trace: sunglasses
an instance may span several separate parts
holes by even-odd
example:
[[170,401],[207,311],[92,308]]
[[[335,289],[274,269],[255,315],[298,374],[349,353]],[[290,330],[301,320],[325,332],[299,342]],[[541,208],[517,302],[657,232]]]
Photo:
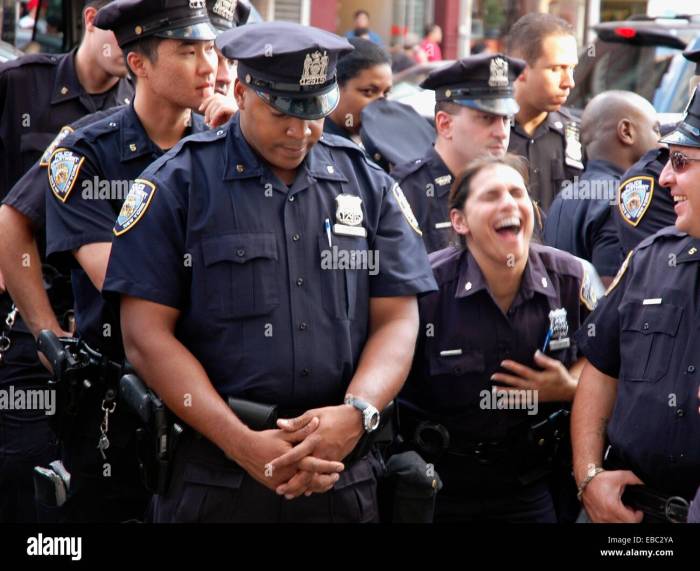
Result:
[[677,173],[681,173],[685,171],[689,165],[690,162],[700,162],[700,159],[695,159],[689,157],[683,153],[678,151],[675,151],[670,154],[670,160],[673,170]]

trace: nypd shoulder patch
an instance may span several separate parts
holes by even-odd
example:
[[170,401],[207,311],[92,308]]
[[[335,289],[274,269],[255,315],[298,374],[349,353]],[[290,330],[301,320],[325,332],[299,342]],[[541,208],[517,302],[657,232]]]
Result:
[[420,230],[418,222],[412,210],[410,205],[398,183],[395,183],[392,188],[392,192],[405,218],[409,224],[418,235],[422,237],[422,231]]
[[120,236],[132,228],[141,218],[148,208],[156,190],[156,186],[149,181],[142,179],[136,179],[132,184],[128,194],[123,204],[115,225],[113,232],[116,236]]
[[53,193],[60,201],[65,203],[69,197],[79,173],[81,167],[85,159],[84,157],[64,148],[57,148],[53,153],[49,161],[47,170],[50,187]]
[[45,167],[49,165],[49,160],[51,156],[58,146],[66,136],[74,131],[70,126],[64,126],[53,140],[46,149],[42,155],[40,159],[40,166]]
[[625,181],[620,185],[617,198],[619,211],[623,219],[629,224],[635,227],[640,223],[650,205],[653,196],[655,183],[653,177],[649,176],[635,176]]
[[623,262],[618,271],[616,275],[608,288],[605,293],[605,296],[609,295],[613,291],[620,281],[624,275],[629,265],[631,259],[634,253],[634,250],[631,250]]
[[593,287],[590,273],[584,268],[584,274],[581,283],[580,292],[579,296],[581,301],[589,311],[593,311],[597,304],[597,297]]

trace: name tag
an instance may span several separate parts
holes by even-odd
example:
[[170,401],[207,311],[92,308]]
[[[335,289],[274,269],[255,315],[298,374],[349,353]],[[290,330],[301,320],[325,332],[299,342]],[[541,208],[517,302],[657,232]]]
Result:
[[449,222],[444,222],[436,223],[435,226],[436,229],[440,229],[451,228],[452,226],[451,222],[447,221]]
[[367,237],[367,231],[364,227],[358,226],[350,226],[338,224],[333,225],[333,233],[337,235],[342,235],[360,237]]
[[643,300],[643,305],[660,305],[662,302],[662,298],[649,298]]
[[455,349],[451,350],[444,350],[440,352],[440,357],[458,356],[462,355],[462,350],[460,349]]

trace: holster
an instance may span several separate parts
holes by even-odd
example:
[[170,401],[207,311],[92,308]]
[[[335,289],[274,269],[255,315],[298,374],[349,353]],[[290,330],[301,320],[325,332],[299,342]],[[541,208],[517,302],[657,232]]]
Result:
[[671,496],[661,493],[643,485],[631,485],[626,487],[621,499],[624,504],[634,509],[640,510],[645,514],[644,523],[686,523],[688,518],[689,502],[684,498],[680,496]]

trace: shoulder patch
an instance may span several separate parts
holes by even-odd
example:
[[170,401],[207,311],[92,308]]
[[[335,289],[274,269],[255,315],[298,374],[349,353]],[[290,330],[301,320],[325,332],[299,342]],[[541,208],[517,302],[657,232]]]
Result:
[[48,166],[50,157],[61,142],[66,136],[75,131],[69,126],[64,126],[58,134],[45,150],[40,159],[40,166],[44,167]]
[[624,275],[629,265],[631,259],[634,253],[634,250],[631,250],[623,262],[613,280],[608,288],[605,293],[605,296],[608,296],[614,289],[618,284]]
[[148,208],[155,193],[156,187],[152,182],[142,179],[136,179],[132,184],[128,194],[123,204],[113,230],[115,236],[120,236],[132,228],[141,218]]
[[65,148],[57,148],[51,156],[47,169],[49,182],[50,187],[53,193],[60,201],[65,203],[71,192],[85,158]]
[[570,166],[580,170],[584,170],[583,159],[583,154],[582,145],[580,141],[580,128],[577,122],[567,122],[564,128],[565,144],[565,163]]
[[636,227],[641,221],[650,205],[653,196],[655,183],[653,177],[649,176],[636,176],[626,180],[619,185],[617,201],[619,210],[622,217],[631,226]]
[[598,300],[595,292],[594,291],[590,272],[584,267],[584,271],[579,294],[580,300],[589,311],[593,311],[597,304]]
[[394,183],[392,187],[392,192],[404,216],[409,224],[418,235],[422,237],[422,232],[419,227],[418,222],[413,213],[410,205],[398,183]]

